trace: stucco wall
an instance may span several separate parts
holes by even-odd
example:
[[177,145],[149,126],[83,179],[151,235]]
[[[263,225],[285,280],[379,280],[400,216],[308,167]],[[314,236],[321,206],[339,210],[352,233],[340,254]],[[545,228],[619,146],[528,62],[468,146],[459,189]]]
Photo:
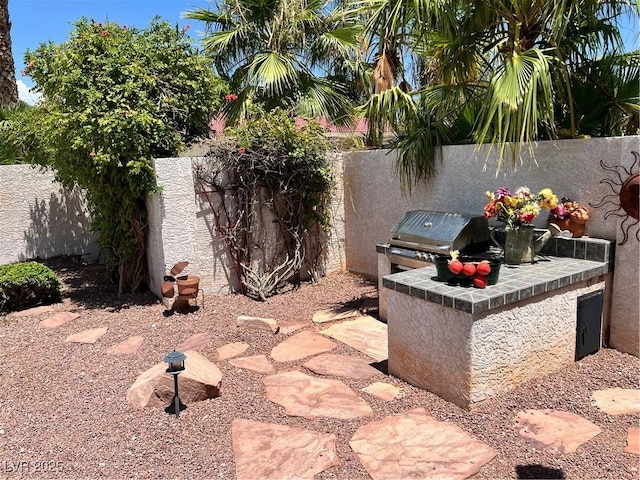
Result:
[[602,277],[599,281],[591,281],[547,293],[481,314],[473,315],[391,290],[387,292],[388,306],[389,372],[413,384],[433,392],[445,399],[465,408],[469,408],[487,399],[506,393],[526,381],[544,376],[565,365],[574,362],[578,297],[605,288],[605,282]]
[[[183,157],[179,158],[156,159],[154,164],[162,192],[148,197],[147,202],[150,229],[148,258],[149,262],[151,291],[160,296],[160,287],[164,276],[174,264],[180,261],[187,261],[191,263],[184,272],[201,276],[200,286],[206,294],[224,294],[238,287],[237,277],[228,258],[227,250],[220,236],[216,230],[214,217],[208,198],[204,195],[196,195],[193,177],[193,166],[200,158]],[[342,154],[331,154],[330,160],[335,168],[337,184],[331,205],[333,220],[323,252],[325,273],[345,269],[344,242],[345,231],[342,186]],[[212,195],[211,200],[216,201]]]
[[0,167],[0,265],[38,258],[48,258],[60,255],[85,255],[94,256],[97,251],[94,242],[94,236],[89,231],[90,219],[82,195],[77,192],[69,192],[56,183],[52,172],[43,172],[28,165],[9,165]]
[[[612,297],[613,295],[611,318],[615,320],[611,323],[610,332],[610,346],[624,352],[630,353],[636,356],[640,356],[640,290],[639,283],[640,243],[637,239],[640,235],[640,226],[632,217],[609,217],[616,222],[616,240],[618,244],[616,248],[615,265]],[[629,155],[624,155],[621,165],[630,171],[633,161],[633,157]],[[606,211],[621,213],[614,203],[606,205]],[[609,177],[618,182],[618,178],[614,172],[610,172]],[[614,184],[615,188],[620,188]],[[623,175],[622,179],[627,178]]]
[[[347,270],[375,279],[377,274],[376,244],[388,241],[390,230],[406,211],[414,209],[466,213],[481,215],[486,201],[485,192],[505,185],[514,189],[522,185],[537,191],[547,186],[561,197],[568,197],[582,204],[597,203],[612,190],[600,181],[612,175],[600,166],[600,159],[610,166],[630,164],[630,150],[640,150],[640,136],[548,142],[539,142],[535,150],[537,166],[528,160],[514,170],[509,167],[496,178],[495,163],[484,165],[486,153],[475,150],[473,146],[449,146],[444,148],[442,161],[437,162],[438,175],[427,184],[415,186],[411,195],[403,193],[394,174],[395,151],[367,151],[350,153],[345,159],[344,172]],[[616,217],[603,218],[609,207],[599,209],[591,208],[591,218],[587,226],[586,235],[609,239],[616,239]],[[543,226],[547,218],[543,213],[536,221],[537,226]]]

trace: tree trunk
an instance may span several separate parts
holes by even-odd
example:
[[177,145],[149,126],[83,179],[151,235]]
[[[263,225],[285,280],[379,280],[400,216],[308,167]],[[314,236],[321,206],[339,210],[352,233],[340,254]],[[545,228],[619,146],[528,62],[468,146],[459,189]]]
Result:
[[0,106],[12,105],[18,103],[18,93],[15,72],[15,67],[12,54],[12,47],[10,34],[11,24],[9,19],[8,0],[0,0]]

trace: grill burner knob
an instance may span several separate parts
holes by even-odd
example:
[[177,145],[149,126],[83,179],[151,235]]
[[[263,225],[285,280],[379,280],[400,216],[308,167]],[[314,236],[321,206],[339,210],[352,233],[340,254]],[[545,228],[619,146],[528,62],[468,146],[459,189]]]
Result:
[[416,251],[413,256],[414,258],[419,260],[428,261],[429,259],[430,258],[428,253],[424,252]]

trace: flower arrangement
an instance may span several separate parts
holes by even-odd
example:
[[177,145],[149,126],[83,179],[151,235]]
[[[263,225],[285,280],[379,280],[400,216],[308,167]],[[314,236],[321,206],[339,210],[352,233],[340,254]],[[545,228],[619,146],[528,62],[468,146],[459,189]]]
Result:
[[589,219],[589,210],[585,207],[565,197],[563,197],[556,207],[550,210],[548,224],[554,224],[563,231],[563,235],[567,236],[570,231],[572,237],[577,238],[581,237],[585,231],[585,225]]
[[490,201],[484,206],[484,214],[485,218],[491,218],[495,217],[505,224],[505,230],[516,230],[520,227],[530,225],[533,220],[538,216],[542,208],[550,211],[558,207],[558,198],[549,188],[545,188],[535,195],[526,187],[520,187],[513,193],[506,187],[502,186],[495,192],[485,192]]
[[571,217],[571,214],[575,212],[582,207],[577,203],[568,198],[563,197],[554,209],[553,207],[549,212],[549,220],[556,219],[563,220]]

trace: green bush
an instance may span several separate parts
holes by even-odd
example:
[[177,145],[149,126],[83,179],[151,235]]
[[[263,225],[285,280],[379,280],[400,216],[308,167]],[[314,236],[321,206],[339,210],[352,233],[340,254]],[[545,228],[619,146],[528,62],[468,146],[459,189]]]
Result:
[[25,262],[0,266],[0,312],[19,310],[39,305],[52,303],[61,300],[61,288],[62,284],[54,272],[46,266],[36,262]]

